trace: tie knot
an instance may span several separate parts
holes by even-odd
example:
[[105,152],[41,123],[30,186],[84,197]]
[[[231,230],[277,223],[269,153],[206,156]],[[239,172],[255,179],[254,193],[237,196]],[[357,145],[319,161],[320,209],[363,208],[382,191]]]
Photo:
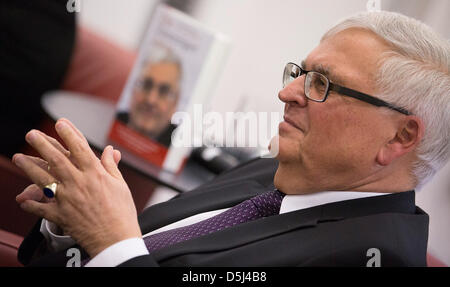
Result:
[[281,206],[282,200],[285,194],[276,189],[275,190],[269,191],[254,197],[249,200],[255,205],[255,206],[261,216],[264,217],[271,216],[279,213]]

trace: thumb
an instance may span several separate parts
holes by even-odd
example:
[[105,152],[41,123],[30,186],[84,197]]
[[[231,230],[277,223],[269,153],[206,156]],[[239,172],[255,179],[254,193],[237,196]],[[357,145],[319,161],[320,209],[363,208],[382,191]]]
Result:
[[[101,157],[101,163],[108,173],[117,178],[121,178],[121,174],[117,166],[118,160],[116,163],[117,156],[115,156],[114,150],[112,146],[108,145],[104,150]],[[120,156],[119,159],[120,161]]]

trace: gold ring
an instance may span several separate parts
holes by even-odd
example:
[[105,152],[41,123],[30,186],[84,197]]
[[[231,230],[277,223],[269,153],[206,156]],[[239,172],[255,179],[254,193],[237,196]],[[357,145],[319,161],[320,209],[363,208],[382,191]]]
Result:
[[47,185],[43,188],[43,192],[46,197],[51,198],[55,197],[56,195],[57,184],[58,183],[54,182]]

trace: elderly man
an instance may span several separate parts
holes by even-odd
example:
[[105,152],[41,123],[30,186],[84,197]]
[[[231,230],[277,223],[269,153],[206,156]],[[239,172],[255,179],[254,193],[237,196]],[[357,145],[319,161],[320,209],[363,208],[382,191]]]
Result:
[[[117,167],[121,154],[108,145],[98,161],[79,131],[67,119],[56,122],[56,130],[69,148],[67,152],[56,142],[37,131],[30,131],[25,138],[42,155],[40,159],[17,154],[13,160],[35,183],[18,196],[17,200],[24,210],[45,218],[24,241],[19,252],[20,261],[37,265],[65,265],[69,258],[66,251],[75,242],[87,253],[82,263],[88,266],[394,266],[425,266],[429,216],[414,204],[415,189],[425,183],[449,159],[450,48],[449,43],[415,20],[393,13],[379,12],[360,14],[345,20],[326,33],[319,45],[299,65],[292,63],[286,65],[283,76],[284,87],[278,96],[285,104],[284,120],[279,127],[279,152],[276,159],[257,159],[223,174],[204,186],[146,210],[137,218],[130,192]],[[44,198],[41,189],[54,181],[57,185],[55,199]]]

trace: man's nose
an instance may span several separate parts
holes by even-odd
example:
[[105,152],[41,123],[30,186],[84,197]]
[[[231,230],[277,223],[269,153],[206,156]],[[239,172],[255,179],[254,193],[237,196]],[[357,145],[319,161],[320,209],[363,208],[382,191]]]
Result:
[[154,88],[147,92],[145,96],[146,96],[145,98],[146,102],[150,104],[154,104],[158,102],[159,100],[159,94],[158,89],[154,87]]
[[307,99],[305,95],[304,86],[305,76],[301,76],[290,83],[286,86],[279,92],[278,96],[281,101],[285,103],[291,102],[295,102],[302,107],[307,105]]

